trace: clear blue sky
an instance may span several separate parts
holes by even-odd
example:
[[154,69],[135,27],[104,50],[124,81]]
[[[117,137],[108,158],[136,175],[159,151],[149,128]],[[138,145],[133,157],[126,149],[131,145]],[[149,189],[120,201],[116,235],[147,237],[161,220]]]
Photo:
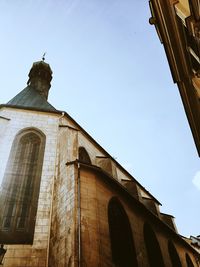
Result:
[[[154,27],[149,25],[148,20],[150,16],[148,1],[134,0],[60,0],[56,1],[52,0],[18,0],[12,1],[0,0],[0,32],[1,36],[0,49],[1,56],[0,73],[1,103],[6,103],[26,86],[29,71],[33,62],[41,59],[43,53],[47,52],[46,61],[50,64],[53,71],[53,80],[48,101],[58,109],[67,111],[89,134],[126,168],[132,173],[134,177],[162,203],[161,212],[175,215],[177,225],[180,233],[187,236],[200,234],[199,226],[200,216],[198,207],[200,202],[200,172],[199,160],[177,88],[173,83],[164,50],[156,34]],[[196,187],[193,181],[196,174]]]

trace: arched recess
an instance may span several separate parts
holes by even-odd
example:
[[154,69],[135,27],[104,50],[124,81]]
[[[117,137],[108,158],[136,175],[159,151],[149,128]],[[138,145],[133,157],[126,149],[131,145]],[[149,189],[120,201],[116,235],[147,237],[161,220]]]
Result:
[[170,257],[172,265],[172,267],[182,267],[182,266],[179,256],[175,247],[171,240],[169,240],[168,243],[168,250]]
[[34,128],[30,128],[19,132],[16,136],[13,142],[6,168],[0,192],[0,243],[15,244],[32,243],[34,231],[38,200],[43,161],[45,145],[45,135],[40,131]]
[[110,237],[111,243],[112,257],[113,263],[114,263],[116,267],[133,267],[138,266],[136,257],[136,253],[133,239],[132,232],[128,217],[122,205],[117,198],[113,197],[109,202],[108,207],[108,218]]
[[144,226],[144,239],[145,243],[150,267],[164,267],[163,257],[161,251],[159,243],[155,234],[151,226],[147,223],[145,223]]
[[91,164],[91,160],[88,153],[85,148],[81,146],[80,148],[79,146],[79,150],[78,153],[79,153],[78,157],[80,161],[87,164]]
[[187,267],[194,267],[194,265],[189,255],[186,253],[185,255],[186,259]]

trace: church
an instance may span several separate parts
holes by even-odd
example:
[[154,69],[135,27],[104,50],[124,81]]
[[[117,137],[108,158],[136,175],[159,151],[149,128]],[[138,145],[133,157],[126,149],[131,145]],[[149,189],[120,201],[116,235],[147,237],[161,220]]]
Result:
[[47,101],[52,78],[52,71],[49,65],[43,60],[34,63],[30,71],[27,86],[6,104],[0,104],[0,160],[1,164],[0,177],[0,263],[4,267],[117,267],[200,267],[200,256],[197,250],[178,233],[173,216],[159,212],[160,202],[149,192],[112,157],[72,118],[64,111],[58,110]]

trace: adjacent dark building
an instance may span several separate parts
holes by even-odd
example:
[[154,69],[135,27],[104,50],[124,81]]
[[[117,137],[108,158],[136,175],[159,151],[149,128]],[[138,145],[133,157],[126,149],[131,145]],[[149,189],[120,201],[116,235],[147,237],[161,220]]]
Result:
[[174,83],[177,84],[184,107],[199,155],[200,155],[200,104],[199,100],[200,96],[200,2],[197,0],[149,0],[152,16],[149,23],[154,24],[160,40],[164,47],[170,68]]

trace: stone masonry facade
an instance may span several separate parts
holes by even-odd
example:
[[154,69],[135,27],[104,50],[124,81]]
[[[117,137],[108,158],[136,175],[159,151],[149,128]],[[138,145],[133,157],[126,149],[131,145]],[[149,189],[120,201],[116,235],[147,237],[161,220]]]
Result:
[[[108,206],[110,199],[114,197],[119,200],[129,219],[134,241],[138,266],[150,267],[143,234],[144,223],[148,222],[156,234],[165,265],[169,267],[173,267],[169,255],[167,246],[168,242],[172,240],[178,252],[183,267],[187,267],[184,255],[189,255],[194,267],[198,266],[197,256],[191,246],[186,243],[178,234],[172,216],[160,213],[159,207],[160,203],[116,161],[99,145],[72,119],[66,113],[58,112],[48,112],[18,108],[2,107],[0,111],[0,160],[1,164],[0,175],[0,181],[2,180],[14,138],[22,129],[36,129],[42,132],[46,137],[45,150],[40,187],[33,243],[28,245],[22,244],[16,244],[4,245],[7,250],[3,263],[3,267],[90,267],[112,267],[117,266],[113,263],[110,239],[108,217]],[[79,147],[85,147],[92,163],[79,162]]]

